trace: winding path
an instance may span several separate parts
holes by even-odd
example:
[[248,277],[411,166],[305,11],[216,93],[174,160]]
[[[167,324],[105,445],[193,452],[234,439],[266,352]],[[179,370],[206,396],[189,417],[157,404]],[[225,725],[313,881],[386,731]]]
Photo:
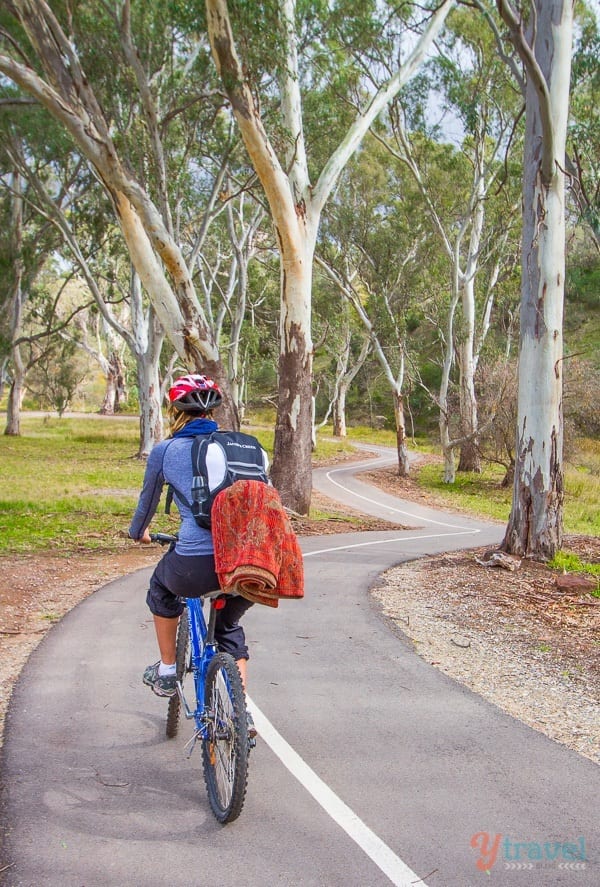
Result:
[[[255,606],[245,619],[251,650],[251,695],[261,736],[253,754],[246,806],[239,820],[223,829],[211,818],[203,786],[198,753],[186,760],[182,740],[164,740],[164,703],[141,686],[141,668],[155,656],[153,631],[144,603],[147,569],[109,584],[75,608],[48,635],[30,659],[15,690],[7,719],[3,764],[4,816],[9,826],[4,855],[7,887],[230,887],[263,885],[331,887],[425,884],[431,887],[470,887],[477,884],[588,887],[600,883],[599,767],[519,723],[423,662],[375,609],[366,591],[384,570],[399,562],[432,553],[499,542],[501,528],[401,502],[358,480],[361,464],[315,471],[314,487],[364,512],[396,521],[416,529],[304,539],[306,600],[282,604],[276,612]],[[485,856],[490,875],[476,866]],[[379,465],[390,459],[389,451],[381,451]]]

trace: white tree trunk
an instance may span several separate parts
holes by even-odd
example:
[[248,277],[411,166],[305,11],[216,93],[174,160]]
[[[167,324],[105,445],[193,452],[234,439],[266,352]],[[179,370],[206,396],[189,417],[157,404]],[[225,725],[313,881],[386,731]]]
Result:
[[404,400],[401,392],[395,392],[394,399],[394,407],[396,431],[399,477],[408,477],[410,473],[409,456],[406,440],[406,425],[404,407]]
[[[371,348],[371,340],[367,334],[364,338],[360,353],[353,365],[348,369],[351,345],[351,328],[347,320],[345,334],[346,338],[342,355],[338,361],[338,367],[333,404],[332,403],[333,417],[333,436],[346,437],[347,433],[346,422],[346,403],[347,393],[352,382],[364,364]],[[344,300],[344,309],[346,314],[349,307]]]
[[322,210],[343,169],[378,115],[420,66],[454,3],[450,0],[441,4],[405,62],[376,93],[363,113],[359,114],[343,140],[326,163],[315,186],[311,187],[304,139],[295,27],[296,0],[281,0],[279,7],[287,59],[281,67],[281,103],[284,126],[289,135],[287,156],[282,166],[264,129],[258,106],[237,53],[226,0],[206,0],[208,32],[216,65],[221,76],[249,155],[265,191],[276,232],[281,262],[281,346],[279,364],[279,391],[272,476],[285,504],[302,514],[308,513],[311,498],[312,390],[311,287],[315,243]]
[[163,438],[163,423],[160,394],[160,383],[157,362],[149,359],[147,355],[140,356],[136,363],[136,372],[139,396],[140,426],[140,445],[138,454],[139,458],[147,458],[155,443]]
[[159,364],[164,338],[164,334],[152,308],[144,309],[141,283],[134,269],[132,269],[130,287],[131,310],[134,341],[133,352],[135,356],[140,416],[140,444],[138,454],[139,458],[146,458],[155,444],[164,438],[164,428],[162,409],[162,395],[159,374]]
[[443,477],[444,483],[453,484],[456,478],[456,468],[454,456],[454,446],[449,433],[449,426],[444,412],[440,410],[439,422],[440,440],[443,458]]
[[571,0],[534,0],[534,19],[523,29],[511,6],[500,1],[499,6],[527,70],[526,105],[526,129],[523,201],[523,266],[521,300],[517,445],[512,509],[504,542],[506,550],[519,555],[545,559],[553,556],[562,543],[563,491],[563,428],[562,405],[563,311],[565,267],[565,209],[564,166],[573,24]]
[[4,434],[12,436],[20,436],[20,413],[25,390],[25,375],[26,371],[18,339],[22,329],[23,315],[23,295],[22,291],[23,263],[22,249],[23,245],[23,212],[22,181],[19,173],[12,173],[11,178],[11,217],[9,234],[12,272],[8,277],[12,285],[12,294],[9,301],[11,342],[10,361],[12,368],[12,376],[7,405],[7,418]]
[[473,191],[475,202],[472,220],[467,260],[462,289],[462,316],[463,322],[461,339],[458,349],[458,360],[460,373],[459,390],[461,433],[465,440],[461,445],[458,471],[481,472],[481,460],[478,442],[478,415],[475,382],[476,357],[475,350],[476,312],[475,280],[478,267],[485,213],[484,202],[486,190],[484,182],[485,171],[484,166],[483,147],[480,143],[476,146]]
[[459,384],[460,418],[461,436],[464,440],[461,444],[458,471],[481,472],[481,460],[478,442],[478,413],[475,386],[475,371],[476,363],[474,350],[475,330],[475,304],[474,281],[471,277],[465,281],[462,292],[462,316],[463,324],[460,341],[457,348],[460,373]]
[[345,382],[341,382],[337,387],[335,399],[332,408],[332,418],[333,436],[344,438],[347,436],[346,413],[346,401],[349,385]]
[[454,267],[453,292],[446,320],[443,355],[442,372],[439,389],[438,404],[438,425],[440,433],[440,441],[444,462],[444,482],[450,484],[454,483],[456,469],[454,457],[454,443],[451,438],[450,431],[450,410],[449,399],[450,377],[453,361],[454,323],[456,311],[460,297],[458,277],[459,275],[457,263]]
[[[282,299],[280,319],[279,391],[273,462],[273,478],[284,503],[293,503],[294,510],[301,514],[307,514],[310,508],[312,481],[311,461],[312,443],[312,361],[311,314],[312,270],[315,238],[309,234],[292,250],[281,251],[281,281]],[[290,461],[295,470],[290,471]],[[290,459],[292,452],[296,458]]]
[[248,223],[244,218],[245,201],[242,193],[239,202],[239,211],[238,215],[241,225],[241,232],[237,233],[231,201],[227,206],[226,213],[228,233],[233,248],[234,258],[230,272],[232,280],[230,288],[237,292],[234,309],[230,312],[231,320],[227,361],[232,398],[240,418],[244,410],[243,397],[243,372],[240,362],[240,343],[246,312],[248,285],[248,268],[255,251],[254,242],[256,233],[265,215],[264,209],[258,206]]

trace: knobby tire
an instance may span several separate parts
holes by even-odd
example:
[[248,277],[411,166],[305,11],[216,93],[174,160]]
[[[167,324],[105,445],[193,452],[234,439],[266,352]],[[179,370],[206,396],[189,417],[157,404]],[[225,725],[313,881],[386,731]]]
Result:
[[[177,632],[176,651],[176,672],[177,680],[183,683],[186,674],[189,669],[190,652],[189,623],[187,612],[185,610],[179,621]],[[169,698],[168,705],[166,727],[166,734],[167,738],[173,738],[177,735],[181,708],[181,701],[178,693]]]
[[205,683],[205,701],[210,717],[207,737],[202,744],[203,771],[211,808],[217,820],[222,823],[231,822],[239,816],[243,807],[247,785],[249,749],[247,727],[245,696],[240,674],[234,659],[229,654],[217,653],[210,662]]

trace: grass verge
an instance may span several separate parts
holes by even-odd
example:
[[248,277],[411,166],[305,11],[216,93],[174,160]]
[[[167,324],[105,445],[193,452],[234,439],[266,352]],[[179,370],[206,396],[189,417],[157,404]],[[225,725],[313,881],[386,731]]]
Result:
[[[127,544],[127,531],[142,481],[145,463],[136,458],[139,428],[136,418],[121,418],[104,421],[94,418],[35,418],[23,416],[21,437],[0,436],[0,550],[5,553],[37,550],[70,551],[79,549],[114,550],[115,546]],[[511,490],[501,487],[502,469],[488,468],[480,475],[458,475],[455,484],[444,485],[440,466],[427,463],[418,472],[417,481],[435,503],[490,518],[507,520],[510,509]],[[600,536],[600,447],[596,441],[580,441],[570,462],[565,464],[565,532]],[[354,441],[393,446],[396,440],[392,432],[350,428],[348,439],[333,439],[326,429],[319,437],[314,457],[315,465],[351,457]],[[272,452],[273,430],[260,429],[255,432],[267,450]],[[431,452],[431,446],[421,440],[415,445],[418,452]],[[176,518],[164,517],[164,527],[176,526]],[[322,519],[322,511],[310,516]]]

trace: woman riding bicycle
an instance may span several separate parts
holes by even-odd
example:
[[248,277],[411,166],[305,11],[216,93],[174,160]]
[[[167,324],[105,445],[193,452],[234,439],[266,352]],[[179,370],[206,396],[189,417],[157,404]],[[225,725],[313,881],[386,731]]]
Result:
[[[143,543],[150,543],[149,525],[158,507],[163,486],[169,483],[181,520],[178,541],[162,557],[151,576],[146,601],[153,616],[160,657],[159,661],[146,667],[142,679],[158,696],[169,697],[176,693],[176,637],[178,620],[184,609],[183,598],[198,597],[220,588],[215,569],[212,534],[197,524],[188,503],[192,482],[191,448],[194,436],[215,432],[218,427],[211,412],[222,403],[222,395],[215,382],[205,376],[194,374],[177,379],[169,391],[170,437],[154,446],[149,456],[139,500],[129,531],[130,538]],[[223,609],[218,611],[215,632],[219,649],[232,655],[237,662],[245,687],[248,653],[244,632],[239,620],[253,603],[242,597],[229,596]]]

